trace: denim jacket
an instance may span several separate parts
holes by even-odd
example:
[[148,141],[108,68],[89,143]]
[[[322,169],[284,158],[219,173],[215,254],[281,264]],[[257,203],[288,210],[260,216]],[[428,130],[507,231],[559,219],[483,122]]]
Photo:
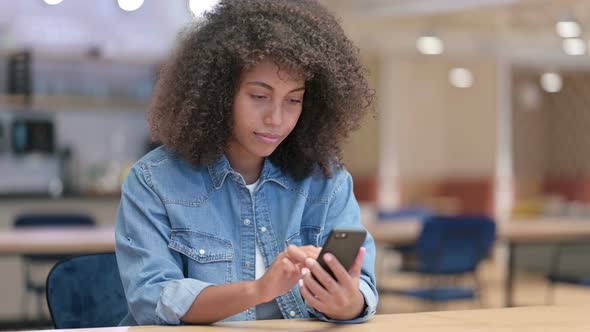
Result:
[[[255,279],[255,242],[257,238],[267,268],[289,244],[322,246],[332,228],[340,226],[361,228],[359,207],[352,190],[352,178],[345,169],[337,171],[331,179],[318,172],[302,180],[296,181],[266,159],[253,200],[242,176],[233,170],[225,156],[209,166],[194,167],[163,146],[145,156],[135,164],[122,187],[122,196],[116,228],[116,256],[130,312],[120,325],[181,324],[181,317],[186,313],[202,290],[209,286]],[[364,245],[367,250],[362,270],[360,289],[367,305],[365,312],[350,323],[367,321],[375,312],[378,299],[374,274],[375,246],[371,236],[367,235]],[[300,318],[315,317],[322,320],[333,321],[304,302],[297,285],[276,300],[284,318]],[[256,306],[226,319],[230,321],[256,319]]]

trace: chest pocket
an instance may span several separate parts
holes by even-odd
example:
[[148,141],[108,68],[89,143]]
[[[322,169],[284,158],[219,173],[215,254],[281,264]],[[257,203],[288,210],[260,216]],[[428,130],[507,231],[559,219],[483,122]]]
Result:
[[210,234],[195,231],[187,229],[173,229],[168,247],[173,250],[178,252],[183,255],[183,261],[185,272],[185,277],[192,278],[211,283],[220,284],[231,282],[232,276],[233,247],[230,241],[221,238]]
[[321,228],[313,226],[302,226],[299,231],[291,235],[287,239],[286,244],[287,246],[291,244],[298,246],[312,245],[318,247],[320,246],[319,241],[320,240]]

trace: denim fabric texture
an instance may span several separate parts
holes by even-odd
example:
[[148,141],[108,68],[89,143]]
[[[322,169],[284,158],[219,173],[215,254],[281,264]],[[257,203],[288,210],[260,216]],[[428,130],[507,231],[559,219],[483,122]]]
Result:
[[[141,325],[154,324],[177,325],[202,290],[209,286],[255,279],[255,246],[257,238],[266,269],[289,244],[322,246],[333,227],[361,227],[359,207],[353,193],[352,178],[346,170],[340,169],[329,179],[318,171],[302,180],[296,181],[266,159],[263,166],[259,183],[252,198],[243,177],[232,169],[225,156],[209,166],[194,167],[163,146],[147,154],[135,164],[122,187],[122,196],[116,228],[116,253],[122,281],[129,307],[129,315],[124,318],[120,325]],[[368,234],[364,244],[367,250],[362,271],[360,289],[368,306],[361,316],[346,323],[364,322],[375,313],[378,298],[374,274],[375,248],[373,238]],[[316,317],[321,320],[332,321],[306,304],[302,298],[297,284],[293,289],[276,299],[284,318],[299,318]],[[256,320],[256,306],[226,319],[232,321]]]

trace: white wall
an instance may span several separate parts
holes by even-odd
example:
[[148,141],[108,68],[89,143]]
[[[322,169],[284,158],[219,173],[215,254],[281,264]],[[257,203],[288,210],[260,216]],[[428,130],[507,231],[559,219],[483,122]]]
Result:
[[[379,122],[383,141],[382,154],[392,153],[396,156],[395,161],[383,159],[382,167],[392,167],[387,163],[396,162],[399,175],[404,178],[434,178],[459,176],[464,177],[492,176],[494,172],[496,143],[496,66],[494,60],[482,59],[469,59],[463,60],[421,56],[415,57],[383,56],[381,64],[381,78],[378,92],[381,97],[380,116],[384,121]],[[474,85],[468,89],[459,89],[449,85],[448,72],[454,66],[466,67],[472,71],[475,78]]]

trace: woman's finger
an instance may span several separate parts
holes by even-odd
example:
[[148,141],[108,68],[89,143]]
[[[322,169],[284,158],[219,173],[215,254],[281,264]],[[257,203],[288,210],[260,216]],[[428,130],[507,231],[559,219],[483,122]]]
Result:
[[349,271],[350,276],[354,278],[356,278],[360,277],[361,272],[365,255],[366,253],[366,249],[367,248],[361,247],[356,257],[354,262]]
[[300,287],[300,292],[305,301],[312,307],[321,312],[325,312],[326,306],[326,305],[322,303],[319,299],[315,297],[307,287],[307,286],[304,281],[303,283]]

